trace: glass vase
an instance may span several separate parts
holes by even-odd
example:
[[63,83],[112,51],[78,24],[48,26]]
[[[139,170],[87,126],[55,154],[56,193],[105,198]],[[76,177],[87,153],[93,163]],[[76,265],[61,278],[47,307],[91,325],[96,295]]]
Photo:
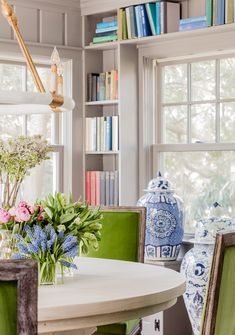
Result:
[[39,285],[52,285],[57,283],[57,278],[56,273],[57,263],[45,262],[41,263],[39,263]]
[[10,259],[12,255],[13,249],[13,245],[12,232],[8,230],[0,229],[0,259]]

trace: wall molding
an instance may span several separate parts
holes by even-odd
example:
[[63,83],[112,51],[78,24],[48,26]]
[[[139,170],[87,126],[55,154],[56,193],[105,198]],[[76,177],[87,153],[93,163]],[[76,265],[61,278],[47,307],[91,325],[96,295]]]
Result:
[[69,12],[73,11],[80,12],[80,4],[79,0],[11,0],[11,4],[14,5],[18,5],[30,8],[40,8],[45,9],[52,10],[56,12],[58,11],[63,12]]

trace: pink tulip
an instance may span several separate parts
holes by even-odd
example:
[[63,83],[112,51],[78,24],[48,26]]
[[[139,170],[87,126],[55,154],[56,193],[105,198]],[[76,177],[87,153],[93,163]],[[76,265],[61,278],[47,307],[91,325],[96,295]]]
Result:
[[10,216],[9,212],[5,211],[4,209],[0,208],[0,224],[5,224],[9,222],[11,218],[11,214]]

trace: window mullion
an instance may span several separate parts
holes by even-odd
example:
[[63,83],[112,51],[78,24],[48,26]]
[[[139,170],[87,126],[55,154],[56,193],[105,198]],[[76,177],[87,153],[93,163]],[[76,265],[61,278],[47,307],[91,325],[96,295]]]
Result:
[[220,61],[218,58],[216,61],[216,143],[219,143],[220,141],[220,105],[221,107],[220,100]]
[[191,131],[191,65],[189,62],[187,65],[187,143],[191,143],[192,136]]

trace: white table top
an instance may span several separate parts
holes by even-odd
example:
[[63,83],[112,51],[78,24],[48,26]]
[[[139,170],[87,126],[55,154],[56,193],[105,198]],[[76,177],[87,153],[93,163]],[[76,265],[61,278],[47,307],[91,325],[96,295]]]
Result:
[[78,258],[78,271],[73,277],[65,279],[65,283],[60,285],[48,286],[43,286],[39,288],[39,308],[38,312],[39,328],[39,333],[44,333],[65,330],[78,329],[127,320],[150,315],[170,307],[175,304],[177,298],[185,292],[185,281],[182,275],[174,271],[161,267],[138,263],[99,259],[87,258]]

